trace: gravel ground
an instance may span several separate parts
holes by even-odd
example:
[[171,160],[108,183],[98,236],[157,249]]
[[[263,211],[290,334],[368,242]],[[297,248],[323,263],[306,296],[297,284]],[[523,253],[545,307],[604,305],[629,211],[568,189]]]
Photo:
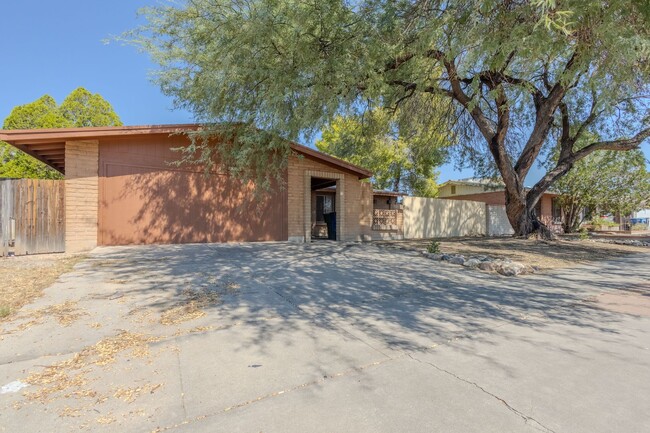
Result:
[[[549,269],[573,267],[578,264],[585,264],[618,258],[640,253],[648,252],[650,248],[610,244],[588,240],[567,240],[545,241],[508,238],[471,238],[440,239],[440,252],[449,254],[478,255],[486,255],[496,258],[502,258],[545,269]],[[377,242],[380,246],[419,251],[425,251],[432,240],[410,240],[408,241],[397,241]]]

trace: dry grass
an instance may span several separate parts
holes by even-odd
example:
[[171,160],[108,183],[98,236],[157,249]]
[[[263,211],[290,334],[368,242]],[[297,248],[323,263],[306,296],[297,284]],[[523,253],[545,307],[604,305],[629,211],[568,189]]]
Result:
[[152,394],[161,387],[164,385],[160,383],[158,384],[145,384],[145,385],[132,388],[116,388],[112,396],[127,403],[132,403],[143,394]]
[[59,276],[72,270],[74,266],[86,257],[82,255],[50,254],[46,255],[18,257],[0,259],[0,321],[9,319],[20,309],[25,305],[31,303],[42,295],[43,290],[55,282]]
[[30,319],[30,321],[20,325],[18,329],[23,330],[33,325],[42,323],[45,319],[50,317],[56,319],[59,324],[66,327],[70,325],[80,318],[88,315],[88,314],[80,310],[76,301],[66,301],[65,303],[53,305],[36,310],[26,311],[17,317]]
[[211,305],[217,304],[220,300],[220,294],[216,291],[210,288],[202,288],[198,289],[184,289],[181,295],[182,299],[166,310],[161,314],[160,323],[164,325],[174,325],[199,318],[206,314],[203,309]]
[[86,348],[69,359],[46,367],[41,371],[32,373],[27,377],[26,382],[32,385],[38,386],[38,390],[26,392],[25,396],[28,400],[45,403],[60,396],[80,398],[96,398],[98,393],[86,387],[90,381],[86,376],[92,366],[103,366],[115,362],[117,355],[130,349],[132,357],[145,357],[149,355],[149,343],[159,340],[153,337],[123,331],[117,335],[104,339],[92,346]]
[[[466,256],[486,255],[499,258],[506,258],[543,269],[548,269],[570,267],[575,265],[606,260],[638,253],[649,253],[650,249],[646,247],[638,247],[603,243],[590,241],[566,240],[549,241],[516,239],[512,238],[458,238],[456,239],[439,239],[441,252],[451,254],[462,254]],[[403,248],[420,251],[425,251],[431,240],[418,240],[416,241],[382,242],[378,243],[380,245]]]

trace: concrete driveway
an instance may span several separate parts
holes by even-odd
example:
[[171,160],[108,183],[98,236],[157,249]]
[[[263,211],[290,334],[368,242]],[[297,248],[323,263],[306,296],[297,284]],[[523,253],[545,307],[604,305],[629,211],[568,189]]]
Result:
[[650,432],[650,255],[633,256],[624,261],[516,278],[505,278],[370,245],[326,243],[306,245],[272,244],[161,246],[99,249],[45,292],[44,298],[25,308],[21,317],[0,327],[0,432],[49,432],[94,431],[199,433],[229,432]]

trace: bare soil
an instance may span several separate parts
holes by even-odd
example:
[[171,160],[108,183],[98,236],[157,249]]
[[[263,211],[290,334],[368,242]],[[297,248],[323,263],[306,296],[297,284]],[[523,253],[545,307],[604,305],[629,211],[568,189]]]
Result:
[[59,276],[69,271],[86,256],[82,255],[59,254],[40,255],[0,258],[0,321],[8,318],[14,314],[22,307],[32,302],[42,295],[43,290],[55,282]]
[[[451,254],[462,254],[466,256],[486,255],[497,258],[505,258],[543,269],[563,268],[581,264],[613,259],[639,253],[650,253],[650,248],[611,244],[584,240],[567,240],[545,241],[529,239],[501,238],[454,238],[452,239],[437,239],[440,243],[440,252]],[[403,241],[378,242],[379,245],[419,251],[426,251],[432,240],[411,240]]]

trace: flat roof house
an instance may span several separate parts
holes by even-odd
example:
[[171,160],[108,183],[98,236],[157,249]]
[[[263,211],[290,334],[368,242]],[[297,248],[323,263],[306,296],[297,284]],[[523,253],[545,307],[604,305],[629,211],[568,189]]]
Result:
[[[468,178],[470,179],[451,180],[444,183],[439,187],[438,194],[439,198],[459,200],[463,200],[483,202],[489,205],[494,205],[505,206],[505,188],[503,183],[489,179],[477,178]],[[538,203],[536,208],[537,214],[542,222],[554,232],[562,232],[562,215],[561,208],[558,201],[556,200],[557,194],[546,192]]]
[[[360,240],[372,238],[373,210],[373,191],[370,182],[364,181],[373,175],[370,171],[301,145],[291,144],[294,154],[290,157],[285,175],[285,189],[277,186],[261,202],[254,199],[254,186],[217,171],[207,177],[201,168],[171,166],[169,162],[178,159],[178,154],[170,149],[188,145],[190,140],[183,132],[198,129],[199,125],[144,126],[0,131],[0,138],[65,174],[65,245],[68,252],[88,250],[96,246],[167,243],[266,241],[308,241],[320,235],[314,228],[320,218],[316,209],[336,211],[336,240]],[[328,199],[316,199],[324,189],[328,189]]]

